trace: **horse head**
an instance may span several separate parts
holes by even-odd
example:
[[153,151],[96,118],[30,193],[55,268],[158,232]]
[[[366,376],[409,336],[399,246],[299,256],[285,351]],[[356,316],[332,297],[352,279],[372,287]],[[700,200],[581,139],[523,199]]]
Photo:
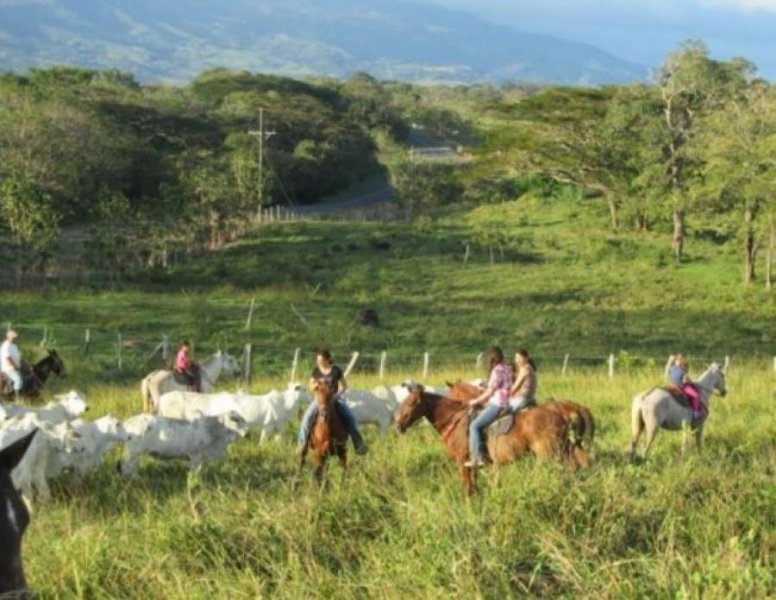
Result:
[[318,379],[313,382],[312,387],[315,394],[315,400],[318,408],[319,414],[324,419],[334,396],[334,390],[331,385],[324,380]]
[[21,558],[21,540],[29,521],[29,513],[13,484],[11,478],[11,472],[22,459],[36,432],[34,429],[31,433],[9,445],[0,452],[0,515],[0,597],[27,597],[25,593],[26,585]]
[[235,357],[224,351],[219,350],[218,353],[220,354],[222,362],[222,369],[228,373],[232,376],[237,376],[241,373],[241,369],[239,364]]
[[61,358],[56,351],[52,349],[48,351],[48,359],[50,364],[50,368],[52,372],[58,376],[64,376],[65,372],[65,367],[64,363]]
[[716,389],[721,397],[725,397],[727,393],[725,377],[726,376],[725,369],[717,363],[712,363],[709,369],[714,377],[712,381],[712,389]]
[[411,425],[424,416],[423,398],[424,390],[423,386],[419,384],[415,384],[411,386],[407,385],[409,393],[399,406],[396,413],[395,421],[395,425],[399,433],[404,433]]

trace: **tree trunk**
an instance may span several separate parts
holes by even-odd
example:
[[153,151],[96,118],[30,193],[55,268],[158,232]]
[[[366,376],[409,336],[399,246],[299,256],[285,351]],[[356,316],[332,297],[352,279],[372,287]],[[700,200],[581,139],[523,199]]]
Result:
[[755,236],[754,223],[755,213],[753,208],[748,207],[745,212],[745,232],[744,249],[745,253],[744,274],[744,283],[747,284],[751,283],[755,276],[755,263],[757,247]]
[[673,242],[672,246],[675,257],[677,261],[681,261],[683,256],[684,238],[684,215],[682,210],[675,206],[673,213],[674,232],[673,233]]
[[769,219],[769,240],[767,248],[766,257],[765,285],[767,290],[772,290],[772,268],[774,244],[776,240],[776,230],[774,227],[774,219],[772,213]]

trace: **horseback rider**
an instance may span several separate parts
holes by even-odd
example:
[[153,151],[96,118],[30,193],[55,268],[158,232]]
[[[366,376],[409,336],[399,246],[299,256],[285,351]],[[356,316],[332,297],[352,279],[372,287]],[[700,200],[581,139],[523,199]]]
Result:
[[201,392],[201,378],[199,365],[192,359],[191,352],[191,346],[189,340],[183,340],[177,354],[174,369],[176,376],[185,381],[187,385],[191,387],[197,392]]
[[14,400],[19,398],[23,387],[23,383],[21,354],[16,343],[18,338],[17,332],[13,330],[7,330],[5,341],[0,346],[0,369],[8,378],[12,383],[13,389],[12,393]]
[[520,347],[515,354],[515,381],[510,391],[509,408],[511,413],[515,413],[529,406],[536,404],[535,396],[537,387],[536,368],[535,362],[526,349]]
[[477,417],[472,420],[469,427],[470,460],[463,465],[469,467],[479,467],[485,464],[482,451],[483,439],[482,432],[497,419],[502,410],[508,407],[510,389],[512,385],[512,371],[504,362],[503,351],[498,347],[493,347],[488,352],[489,378],[487,388],[478,396],[468,403],[473,409],[487,404]]
[[[318,351],[316,357],[316,366],[311,374],[310,387],[317,380],[324,380],[335,393],[335,399],[334,404],[345,428],[351,438],[357,454],[362,455],[368,453],[368,447],[364,441],[357,426],[356,418],[351,409],[345,402],[344,395],[348,388],[344,375],[340,367],[333,363],[330,351],[324,347]],[[297,457],[302,456],[306,451],[309,435],[317,415],[317,404],[314,399],[307,409],[302,419],[296,452]]]
[[670,389],[678,392],[686,396],[689,402],[694,421],[698,419],[703,415],[701,404],[700,392],[692,382],[689,377],[689,364],[686,358],[682,354],[678,354],[675,358],[673,365],[669,369],[669,373]]

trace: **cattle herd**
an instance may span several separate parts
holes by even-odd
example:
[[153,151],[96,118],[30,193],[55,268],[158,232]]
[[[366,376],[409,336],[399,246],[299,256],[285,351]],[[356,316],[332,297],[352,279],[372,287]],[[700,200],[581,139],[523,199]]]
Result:
[[[272,437],[279,438],[298,409],[311,401],[309,392],[299,383],[292,383],[284,390],[274,390],[262,395],[252,395],[237,391],[206,394],[174,391],[161,395],[152,413],[141,413],[122,421],[107,414],[95,420],[82,419],[88,408],[87,398],[75,390],[55,396],[55,400],[42,407],[15,405],[0,406],[0,448],[6,447],[33,431],[38,431],[23,458],[11,473],[14,484],[28,503],[51,499],[47,481],[67,471],[81,475],[97,468],[115,445],[123,444],[124,448],[119,467],[124,476],[135,476],[141,455],[151,455],[157,458],[188,460],[192,470],[197,470],[206,462],[226,457],[228,444],[252,430],[258,433],[260,444]],[[347,399],[360,424],[375,424],[383,433],[389,430],[399,403],[408,393],[404,384],[391,387],[379,386],[372,391],[348,390]]]

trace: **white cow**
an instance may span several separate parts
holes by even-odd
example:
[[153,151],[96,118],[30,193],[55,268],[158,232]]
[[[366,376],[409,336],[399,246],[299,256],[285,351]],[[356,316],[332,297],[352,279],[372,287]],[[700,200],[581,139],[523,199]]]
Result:
[[[396,403],[397,408],[409,394],[410,390],[416,387],[417,383],[411,380],[409,380],[397,385],[391,386],[388,390],[393,393]],[[444,396],[450,391],[450,387],[443,387],[427,385],[423,384],[424,390],[430,393]]]
[[78,417],[88,410],[88,405],[84,396],[75,390],[71,390],[69,393],[54,396],[57,400],[49,403],[42,407],[32,407],[15,404],[6,407],[6,417],[22,416],[26,414],[34,414],[41,420],[53,424],[74,419]]
[[394,398],[389,396],[386,398],[385,390],[391,391],[386,388],[383,390],[376,390],[382,393],[378,394],[364,390],[348,389],[344,394],[344,399],[353,412],[357,422],[360,424],[373,424],[377,425],[382,433],[386,433],[392,424],[397,405]]
[[30,413],[6,420],[0,429],[0,448],[4,448],[33,430],[38,430],[24,456],[12,473],[12,477],[14,484],[28,503],[32,501],[34,491],[42,502],[50,501],[50,491],[46,480],[48,475],[49,465],[56,455],[64,455],[82,452],[84,447],[80,444],[80,436],[67,421],[53,424],[40,419],[37,415]]
[[244,437],[248,428],[242,417],[233,413],[216,416],[200,416],[192,420],[174,419],[147,414],[141,414],[128,418],[123,424],[127,437],[121,471],[126,477],[136,474],[140,456],[147,454],[164,459],[189,459],[191,471],[198,471],[204,462],[227,457],[227,446],[238,437]]
[[311,397],[300,383],[289,383],[284,391],[273,390],[263,395],[253,395],[242,393],[199,394],[192,392],[167,392],[160,397],[157,407],[157,414],[165,417],[191,420],[199,415],[216,416],[233,412],[241,416],[249,427],[261,427],[260,443],[264,443],[269,435],[274,433],[279,438],[285,425],[289,420],[298,404],[311,401]]
[[102,463],[105,456],[117,443],[127,441],[127,436],[120,421],[111,415],[106,415],[95,421],[86,421],[79,419],[70,422],[71,427],[80,435],[81,452],[61,453],[55,453],[48,462],[47,476],[51,478],[56,476],[66,469],[71,469],[80,475],[84,475],[97,467]]

